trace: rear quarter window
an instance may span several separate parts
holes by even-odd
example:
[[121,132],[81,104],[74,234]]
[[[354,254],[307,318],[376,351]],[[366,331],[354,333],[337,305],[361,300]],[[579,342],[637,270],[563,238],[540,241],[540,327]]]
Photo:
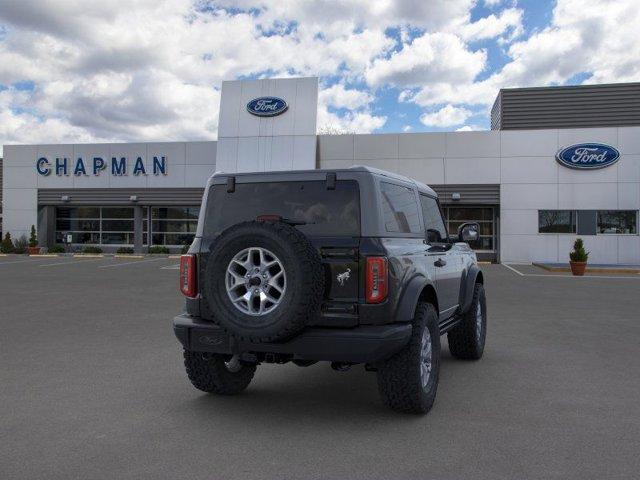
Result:
[[208,196],[204,228],[204,235],[208,237],[217,236],[232,225],[242,222],[255,220],[262,215],[277,215],[290,220],[305,223],[295,226],[304,234],[310,236],[360,236],[360,204],[358,182],[351,180],[338,180],[334,190],[328,190],[324,181],[249,183],[236,183],[235,192],[228,193],[226,185],[213,185]]
[[419,215],[418,205],[414,191],[410,188],[403,186],[386,182],[380,182],[381,201],[384,225],[387,232],[398,233],[421,233],[422,231]]

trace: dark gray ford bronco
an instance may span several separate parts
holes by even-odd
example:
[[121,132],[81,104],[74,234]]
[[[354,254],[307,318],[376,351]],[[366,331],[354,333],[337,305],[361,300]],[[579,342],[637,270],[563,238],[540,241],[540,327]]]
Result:
[[487,317],[482,273],[478,267],[475,255],[466,242],[478,239],[478,224],[463,224],[455,237],[448,235],[435,192],[427,186],[398,175],[366,167],[354,167],[349,169],[230,174],[217,173],[209,179],[203,200],[196,237],[180,266],[180,289],[186,297],[186,312],[173,320],[175,334],[183,346],[187,376],[199,390],[226,395],[242,392],[249,384],[259,364],[292,362],[302,367],[329,360],[336,371],[361,363],[377,374],[379,390],[384,402],[395,410],[420,413],[429,412],[436,395],[440,362],[440,335],[447,333],[450,352],[459,359],[476,360],[482,356],[485,342]]

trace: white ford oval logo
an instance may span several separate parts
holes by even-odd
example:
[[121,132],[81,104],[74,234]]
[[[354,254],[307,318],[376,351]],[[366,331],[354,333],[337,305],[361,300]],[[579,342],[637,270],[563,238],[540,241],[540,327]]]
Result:
[[288,106],[285,100],[277,97],[260,97],[250,101],[247,105],[247,111],[253,115],[266,117],[279,115],[287,110]]

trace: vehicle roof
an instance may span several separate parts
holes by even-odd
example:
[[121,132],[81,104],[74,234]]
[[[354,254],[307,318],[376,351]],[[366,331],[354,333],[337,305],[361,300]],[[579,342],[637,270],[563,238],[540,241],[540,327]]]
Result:
[[237,177],[247,176],[266,175],[264,176],[277,175],[315,173],[313,174],[336,172],[362,172],[397,180],[413,184],[418,190],[433,196],[437,196],[436,192],[428,186],[411,178],[395,173],[379,169],[364,165],[355,165],[347,168],[335,169],[292,170],[282,171],[254,172],[232,173],[221,172],[217,171],[211,177],[222,176],[226,177],[231,176],[239,176]]

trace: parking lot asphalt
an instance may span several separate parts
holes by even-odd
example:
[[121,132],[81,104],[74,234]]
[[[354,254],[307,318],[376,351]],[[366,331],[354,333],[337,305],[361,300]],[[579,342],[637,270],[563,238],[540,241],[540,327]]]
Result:
[[522,276],[501,265],[484,266],[489,314],[488,340],[483,360],[471,363],[452,359],[444,341],[440,383],[435,408],[426,416],[401,415],[387,410],[378,398],[375,375],[358,366],[343,374],[332,371],[327,363],[308,367],[261,365],[248,391],[236,397],[216,397],[194,390],[185,377],[181,355],[170,324],[183,303],[177,289],[176,259],[116,259],[32,258],[10,256],[0,258],[0,479],[373,479],[377,478],[500,479],[639,478],[640,454],[640,278],[570,278],[554,276]]

